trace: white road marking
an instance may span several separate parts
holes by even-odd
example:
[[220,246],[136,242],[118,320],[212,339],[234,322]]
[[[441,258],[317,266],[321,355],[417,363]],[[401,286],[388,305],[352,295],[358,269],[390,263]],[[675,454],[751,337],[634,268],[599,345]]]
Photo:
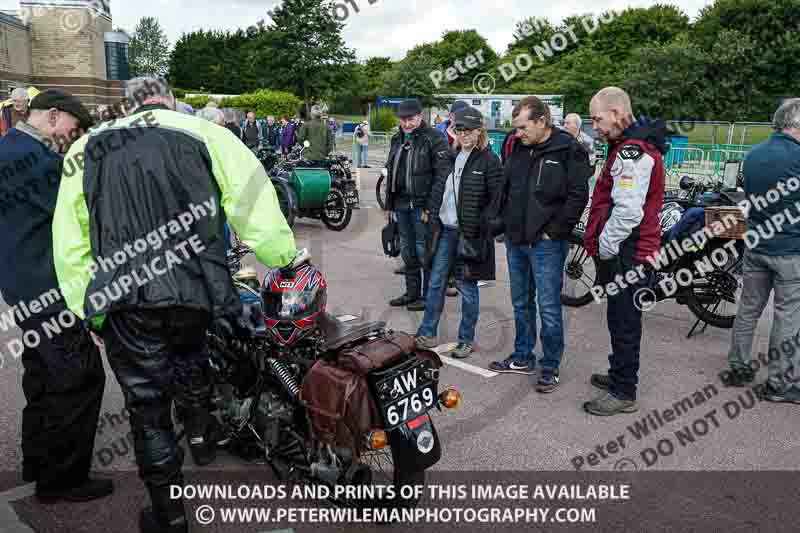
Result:
[[0,531],[7,533],[34,533],[32,529],[20,520],[11,504],[9,503],[32,496],[35,492],[35,483],[31,483],[0,493]]
[[457,347],[457,343],[447,343],[438,346],[432,350],[438,353],[443,362],[466,371],[488,378],[491,378],[499,374],[498,373],[446,356],[444,354],[452,351]]
[[453,359],[449,357],[440,355],[440,357],[444,363],[454,366],[461,369],[487,378],[491,378],[498,375],[498,373],[473,365],[464,362],[460,360]]
[[342,315],[337,317],[336,317],[338,321],[343,322],[347,322],[355,320],[359,318],[359,317],[352,315]]

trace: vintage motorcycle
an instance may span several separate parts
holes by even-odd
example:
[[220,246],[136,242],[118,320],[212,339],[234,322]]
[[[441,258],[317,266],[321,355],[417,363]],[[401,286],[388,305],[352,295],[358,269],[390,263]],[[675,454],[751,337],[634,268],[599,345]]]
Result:
[[[742,285],[742,268],[745,243],[741,240],[733,240],[732,246],[736,253],[729,253],[731,238],[710,238],[700,246],[691,246],[682,254],[670,254],[667,262],[656,271],[656,283],[652,289],[656,302],[675,298],[678,304],[686,305],[696,317],[713,326],[725,329],[732,329],[737,310],[737,304]],[[680,181],[680,192],[676,194],[667,194],[660,215],[663,251],[675,237],[672,231],[690,208],[703,208],[713,206],[733,206],[743,198],[743,193],[721,190],[720,186],[684,176]],[[594,299],[591,289],[596,285],[596,261],[589,257],[583,245],[588,208],[583,218],[569,238],[570,252],[565,263],[561,300],[564,305],[572,307],[583,307]],[[707,260],[713,254],[722,255],[717,250],[726,249],[727,262],[721,265]],[[681,241],[690,234],[682,232],[677,240]],[[714,266],[709,272],[708,264]]]
[[391,486],[396,490],[336,499],[338,504],[395,507],[415,505],[417,500],[400,496],[400,485],[424,485],[425,471],[441,458],[441,444],[429,411],[457,408],[462,396],[453,387],[438,392],[440,359],[434,352],[417,350],[410,335],[388,330],[383,322],[342,323],[326,312],[327,283],[322,273],[313,265],[304,250],[287,269],[269,271],[260,285],[253,269],[239,269],[248,249],[238,244],[229,254],[229,265],[243,305],[242,316],[218,319],[208,334],[210,356],[209,361],[228,449],[242,458],[268,464],[280,480],[303,481],[342,487]]
[[303,161],[303,151],[311,145],[306,140],[302,147],[298,146],[286,157],[273,163],[274,156],[263,154],[262,164],[270,166],[268,173],[276,190],[282,211],[289,225],[293,227],[296,217],[303,217],[319,219],[332,231],[342,231],[350,224],[353,210],[359,208],[359,196],[356,183],[352,176],[350,160],[344,155],[323,161]]

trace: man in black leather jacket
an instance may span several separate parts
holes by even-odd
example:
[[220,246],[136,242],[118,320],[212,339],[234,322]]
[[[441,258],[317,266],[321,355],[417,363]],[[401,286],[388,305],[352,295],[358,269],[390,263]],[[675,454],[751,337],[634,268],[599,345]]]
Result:
[[387,173],[387,219],[393,213],[398,223],[401,240],[401,254],[405,264],[406,290],[405,294],[390,301],[390,305],[396,307],[404,306],[413,311],[423,311],[428,282],[427,274],[423,275],[423,262],[429,230],[428,225],[431,208],[431,192],[433,184],[438,180],[445,180],[449,173],[451,164],[448,144],[440,132],[429,126],[422,120],[422,107],[417,99],[402,101],[398,108],[397,115],[400,120],[400,131],[392,137],[390,152],[385,166]]

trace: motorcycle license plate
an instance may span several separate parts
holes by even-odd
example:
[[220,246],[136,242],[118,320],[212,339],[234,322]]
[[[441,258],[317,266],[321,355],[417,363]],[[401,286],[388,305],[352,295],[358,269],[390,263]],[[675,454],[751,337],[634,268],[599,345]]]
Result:
[[359,200],[358,191],[354,190],[349,190],[351,191],[346,192],[345,197],[346,205],[351,206],[349,205],[354,205],[359,203]]
[[405,423],[427,412],[437,405],[436,382],[424,375],[428,367],[424,362],[420,361],[420,363],[378,383],[377,390],[384,391],[384,397],[379,401],[386,429],[392,429]]

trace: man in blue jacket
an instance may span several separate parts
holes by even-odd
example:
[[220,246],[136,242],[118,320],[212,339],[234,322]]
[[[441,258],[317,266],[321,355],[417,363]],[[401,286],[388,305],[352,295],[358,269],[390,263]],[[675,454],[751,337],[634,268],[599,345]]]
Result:
[[31,100],[29,117],[10,130],[0,141],[0,290],[22,332],[21,341],[11,341],[12,355],[21,356],[24,369],[22,387],[27,402],[22,415],[23,479],[36,482],[36,494],[42,502],[67,501],[87,501],[110,494],[113,488],[111,480],[92,480],[88,478],[105,383],[105,374],[99,351],[82,325],[67,309],[59,291],[53,256],[52,224],[62,171],[62,157],[58,152],[92,125],[91,116],[77,98],[61,91],[47,89]]
[[774,290],[774,314],[769,343],[769,378],[763,390],[765,400],[800,404],[800,371],[798,357],[800,353],[800,209],[800,98],[786,100],[775,113],[773,124],[775,131],[770,138],[752,149],[745,159],[743,167],[744,186],[750,205],[748,212],[748,249],[745,253],[743,267],[743,289],[733,330],[731,347],[728,356],[731,371],[720,375],[727,385],[742,386],[754,381],[754,372],[750,366],[754,330]]
[[448,141],[448,145],[452,145],[455,139],[455,134],[453,130],[455,118],[455,113],[461,110],[467,109],[469,106],[466,102],[459,100],[454,102],[451,106],[448,118],[434,127],[443,134]]

